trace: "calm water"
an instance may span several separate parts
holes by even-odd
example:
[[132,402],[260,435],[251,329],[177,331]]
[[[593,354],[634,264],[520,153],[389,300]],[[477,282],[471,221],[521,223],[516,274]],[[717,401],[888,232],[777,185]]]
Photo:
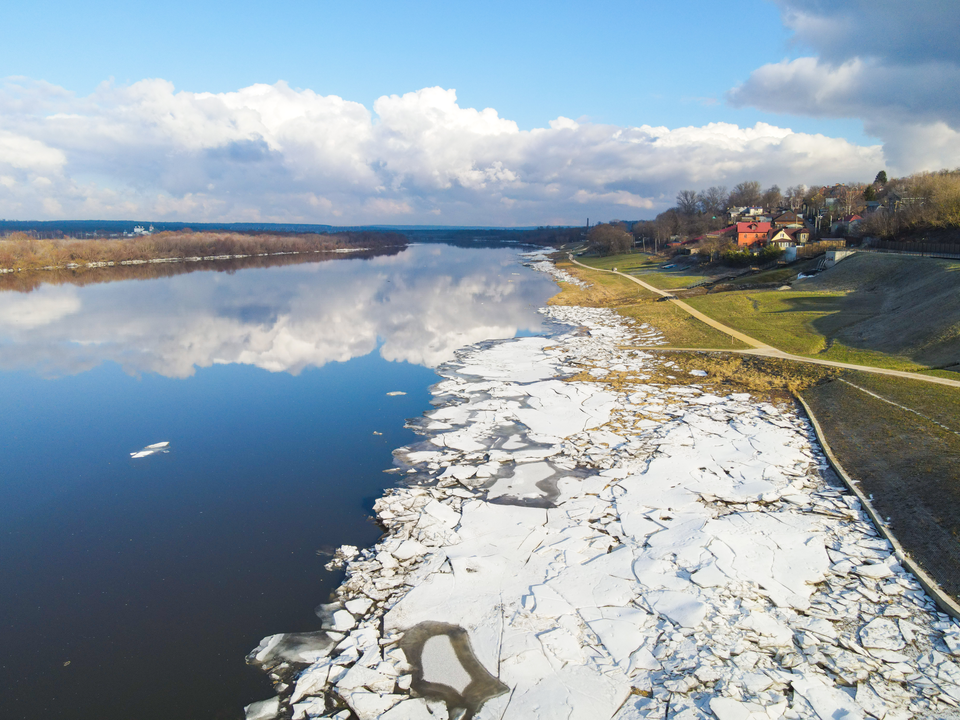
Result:
[[[380,532],[369,518],[373,500],[397,477],[381,472],[392,465],[391,450],[417,439],[402,424],[427,409],[434,367],[466,343],[541,331],[537,309],[556,289],[551,281],[516,264],[516,250],[472,250],[425,244],[390,257],[221,273],[203,272],[157,280],[116,282],[89,286],[45,286],[31,293],[0,292],[0,704],[3,718],[126,720],[240,718],[242,705],[272,694],[264,676],[244,665],[244,655],[269,633],[317,629],[313,605],[326,600],[341,578],[324,570],[319,547],[374,543]],[[135,460],[129,454],[158,441],[170,441],[170,452]]]

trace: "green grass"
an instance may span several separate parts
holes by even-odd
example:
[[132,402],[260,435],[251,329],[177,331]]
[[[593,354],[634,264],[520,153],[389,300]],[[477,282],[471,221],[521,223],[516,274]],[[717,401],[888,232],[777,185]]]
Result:
[[708,279],[706,275],[681,272],[671,270],[666,271],[639,273],[630,273],[634,276],[660,289],[667,290],[685,288]]
[[[877,512],[890,521],[890,527],[907,552],[956,599],[960,593],[960,486],[957,480],[957,469],[960,456],[960,437],[955,433],[960,402],[960,390],[918,381],[861,373],[845,372],[842,377],[881,396],[922,413],[926,418],[894,406],[839,381],[818,384],[801,392],[819,421],[827,440],[843,467],[870,497]],[[949,426],[944,428],[929,419]]]
[[576,258],[580,263],[596,269],[611,270],[615,268],[619,271],[626,272],[640,268],[647,268],[663,262],[662,258],[652,255],[638,252],[604,257],[582,257]]
[[833,339],[834,333],[862,316],[850,309],[844,292],[773,291],[738,291],[701,296],[685,300],[692,306],[708,315],[774,347],[789,353],[854,364],[902,370],[917,371],[927,369],[906,358],[848,346]]
[[647,303],[616,307],[617,312],[627,317],[649,323],[661,332],[671,347],[717,349],[747,349],[745,344],[707,325],[672,303],[668,302],[645,302]]
[[[856,371],[845,371],[842,377],[852,383],[897,404],[910,408],[949,427],[960,433],[960,388],[953,387],[917,380]],[[957,373],[952,373],[952,379],[960,379]]]
[[784,283],[789,282],[795,279],[799,273],[811,270],[818,264],[819,259],[794,264],[788,267],[773,269],[754,274],[750,274],[738,277],[728,281],[734,285],[776,283]]

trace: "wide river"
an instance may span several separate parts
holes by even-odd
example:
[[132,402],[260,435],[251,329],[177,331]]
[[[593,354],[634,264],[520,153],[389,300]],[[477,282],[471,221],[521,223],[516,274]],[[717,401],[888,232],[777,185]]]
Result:
[[[323,550],[341,544],[372,545],[381,533],[370,517],[373,501],[394,482],[391,451],[417,439],[403,423],[429,409],[429,386],[438,380],[432,368],[451,359],[457,348],[484,340],[545,332],[538,309],[557,288],[548,277],[519,266],[517,249],[470,249],[418,244],[394,256],[85,285],[44,285],[30,293],[0,292],[0,699],[4,719],[182,720],[242,717],[242,705],[271,694],[266,678],[244,664],[244,657],[266,634],[319,627],[312,607],[326,600],[342,576],[325,571]],[[166,451],[133,460],[130,454],[157,442],[170,442]]]

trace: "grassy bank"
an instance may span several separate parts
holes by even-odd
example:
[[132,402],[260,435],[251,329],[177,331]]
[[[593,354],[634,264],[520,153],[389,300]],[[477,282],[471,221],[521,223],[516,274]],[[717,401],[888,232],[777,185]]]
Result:
[[[907,552],[955,598],[960,597],[960,436],[960,389],[916,381],[857,372],[845,372],[839,380],[804,389],[802,395],[817,417],[838,460],[872,500],[874,507],[884,517]],[[909,410],[896,407],[885,400],[906,406]],[[884,399],[879,399],[857,388],[868,390]]]
[[607,270],[615,270],[635,276],[657,288],[667,290],[686,288],[709,278],[709,276],[683,266],[664,269],[664,265],[675,265],[674,261],[665,261],[662,257],[641,253],[632,253],[603,257],[580,257],[577,261],[592,268]]
[[733,291],[690,298],[685,301],[707,315],[767,344],[789,353],[854,364],[910,371],[919,371],[927,368],[905,357],[892,355],[864,348],[852,347],[836,337],[846,326],[872,314],[869,309],[859,307],[844,292],[770,291]]
[[[655,326],[672,346],[690,348],[741,349],[747,347],[743,343],[710,327],[669,302],[657,302],[658,295],[627,278],[606,272],[595,271],[578,266],[565,259],[557,259],[557,266],[587,283],[589,287],[581,288],[562,282],[560,292],[548,301],[549,304],[612,308],[626,317]],[[625,257],[647,257],[633,255]]]

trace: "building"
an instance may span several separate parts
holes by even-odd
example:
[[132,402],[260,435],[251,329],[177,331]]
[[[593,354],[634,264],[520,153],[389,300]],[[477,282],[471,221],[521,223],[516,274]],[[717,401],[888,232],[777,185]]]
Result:
[[799,245],[804,245],[810,241],[811,233],[805,226],[798,227],[772,228],[768,236],[768,242],[775,244],[781,247],[787,247]]
[[738,222],[736,226],[736,233],[737,243],[739,247],[751,247],[755,245],[761,247],[766,244],[770,232],[772,228],[770,222]]
[[785,228],[799,228],[804,226],[803,220],[792,211],[788,211],[775,217],[772,222],[772,226],[774,229]]

